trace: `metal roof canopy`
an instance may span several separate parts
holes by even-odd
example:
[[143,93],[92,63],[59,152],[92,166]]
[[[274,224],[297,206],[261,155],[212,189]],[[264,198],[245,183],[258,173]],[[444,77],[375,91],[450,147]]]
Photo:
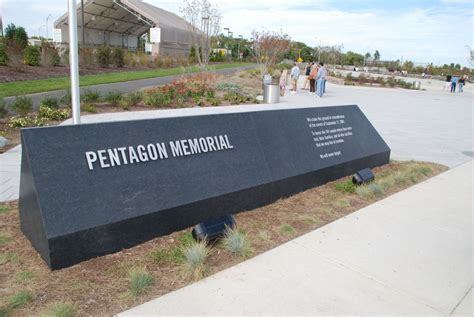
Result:
[[[186,21],[175,14],[153,6],[140,0],[84,0],[84,23],[85,29],[108,32],[140,36],[145,33],[151,28],[156,27],[163,29],[177,29],[183,31],[189,32],[189,25]],[[54,25],[56,29],[68,24],[68,17],[66,13],[55,21]],[[78,17],[78,21],[80,21],[81,10],[81,6],[79,3],[76,8]]]

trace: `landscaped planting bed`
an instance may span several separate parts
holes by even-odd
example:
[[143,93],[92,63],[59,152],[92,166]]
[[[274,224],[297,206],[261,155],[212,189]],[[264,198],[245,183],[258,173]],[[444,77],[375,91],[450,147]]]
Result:
[[[241,104],[257,104],[256,96],[261,94],[261,79],[257,70],[250,70],[228,75],[220,75],[205,73],[184,76],[170,84],[160,87],[152,88],[127,94],[123,94],[119,91],[110,92],[104,95],[93,89],[86,89],[81,96],[81,105],[82,115],[101,113],[132,111],[142,111],[162,109],[171,109],[191,107],[223,106]],[[67,90],[62,98],[44,98],[41,103],[42,112],[33,112],[31,99],[24,96],[17,97],[13,105],[16,114],[12,116],[2,115],[0,110],[0,134],[10,140],[10,145],[0,149],[0,153],[4,152],[20,143],[20,128],[58,124],[70,116],[70,96]]]
[[348,177],[306,191],[263,207],[236,215],[237,229],[228,233],[225,241],[209,246],[194,243],[190,233],[191,228],[152,240],[138,246],[113,254],[90,260],[62,270],[50,271],[46,265],[20,231],[17,201],[0,205],[0,315],[23,316],[41,315],[52,316],[109,316],[192,283],[197,279],[210,275],[271,249],[397,192],[429,178],[447,169],[441,165],[417,162],[392,162],[374,170],[376,181],[359,187],[353,185]]

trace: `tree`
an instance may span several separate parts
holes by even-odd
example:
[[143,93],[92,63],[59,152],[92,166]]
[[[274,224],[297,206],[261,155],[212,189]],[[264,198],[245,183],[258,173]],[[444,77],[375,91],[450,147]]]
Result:
[[408,61],[408,60],[403,63],[403,69],[407,71],[409,73],[411,73],[412,72],[414,67],[414,63],[412,61]]
[[378,50],[377,49],[374,53],[374,59],[375,61],[379,61],[380,59],[380,54]]
[[6,27],[5,32],[5,37],[9,42],[13,44],[14,43],[21,46],[23,48],[25,48],[28,44],[28,36],[24,28],[22,27],[17,27],[12,23]]
[[360,54],[350,51],[349,51],[343,55],[342,62],[345,65],[353,65],[357,66],[362,64],[364,60],[364,56]]
[[255,56],[258,64],[260,65],[262,74],[263,75],[267,74],[269,67],[273,66],[282,59],[285,53],[289,51],[290,45],[290,39],[288,35],[281,32],[280,33],[268,31],[263,30],[259,32],[255,30],[251,33],[254,39],[254,46]]
[[184,5],[180,10],[184,18],[188,23],[188,27],[191,34],[192,45],[194,46],[196,59],[202,70],[206,68],[209,62],[212,44],[212,39],[217,37],[219,33],[221,17],[217,7],[211,4],[209,0],[184,0]]
[[368,52],[365,54],[365,58],[367,59],[371,58],[371,54],[372,53]]

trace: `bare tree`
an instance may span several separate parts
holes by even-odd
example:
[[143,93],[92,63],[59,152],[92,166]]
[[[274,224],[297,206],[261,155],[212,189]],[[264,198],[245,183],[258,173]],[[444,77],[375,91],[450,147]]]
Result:
[[288,35],[281,32],[280,33],[263,30],[259,31],[254,30],[252,34],[254,41],[254,50],[256,59],[261,68],[262,74],[263,75],[267,74],[269,67],[273,66],[281,60],[286,52],[290,49],[290,39]]
[[180,10],[184,18],[188,23],[189,30],[191,33],[192,45],[194,46],[197,60],[202,69],[206,68],[209,62],[209,58],[211,53],[211,40],[219,34],[220,30],[221,16],[217,6],[211,4],[209,0],[184,0],[184,3]]

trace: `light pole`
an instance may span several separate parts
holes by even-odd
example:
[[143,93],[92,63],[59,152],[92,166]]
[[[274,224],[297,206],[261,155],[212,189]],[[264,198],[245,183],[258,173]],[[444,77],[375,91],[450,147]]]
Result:
[[242,35],[238,35],[238,56],[239,60],[241,59],[240,54],[240,43],[243,37]]
[[206,43],[205,52],[206,60],[204,61],[207,66],[207,60],[209,56],[209,27],[210,17],[208,16],[204,16],[203,18],[202,16],[202,21],[206,21],[203,23],[205,23]]
[[78,54],[77,23],[77,19],[76,0],[68,0],[69,36],[70,71],[71,83],[71,92],[72,110],[72,114],[73,124],[80,124],[80,102],[79,79]]
[[48,40],[49,35],[48,30],[48,23],[49,19],[51,16],[51,14],[49,14],[46,19],[46,39]]
[[316,40],[318,43],[318,62],[321,62],[321,40],[317,37],[316,36]]

